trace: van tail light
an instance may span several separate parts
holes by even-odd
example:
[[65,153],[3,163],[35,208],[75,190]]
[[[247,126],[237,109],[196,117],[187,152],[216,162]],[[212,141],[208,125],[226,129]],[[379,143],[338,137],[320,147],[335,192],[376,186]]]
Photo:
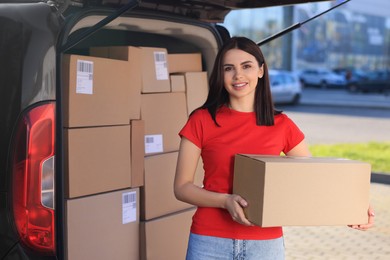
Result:
[[19,122],[14,139],[12,187],[13,187],[12,197],[13,207],[13,212],[16,228],[23,244],[36,251],[47,254],[55,254],[55,213],[54,208],[55,194],[54,187],[55,164],[55,103],[44,103],[29,110],[22,116]]

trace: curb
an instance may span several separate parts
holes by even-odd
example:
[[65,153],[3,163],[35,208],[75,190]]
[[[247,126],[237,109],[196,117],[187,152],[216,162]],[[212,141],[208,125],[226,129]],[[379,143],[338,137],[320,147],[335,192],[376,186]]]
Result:
[[388,105],[380,105],[376,104],[348,103],[338,103],[334,102],[335,103],[318,102],[302,101],[298,104],[300,105],[307,106],[324,106],[343,107],[347,107],[354,108],[352,107],[362,108],[377,109],[381,109],[390,110],[390,104]]
[[390,185],[390,174],[378,173],[372,173],[371,176],[371,182],[377,183]]

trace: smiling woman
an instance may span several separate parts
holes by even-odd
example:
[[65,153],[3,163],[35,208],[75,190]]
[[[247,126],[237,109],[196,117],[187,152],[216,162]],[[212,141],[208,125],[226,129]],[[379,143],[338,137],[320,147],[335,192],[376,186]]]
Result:
[[[267,65],[260,49],[253,41],[243,37],[233,37],[224,44],[217,55],[210,79],[210,85],[208,97],[205,103],[191,114],[188,121],[180,132],[181,141],[174,185],[175,194],[178,199],[198,207],[193,219],[187,253],[187,260],[212,259],[218,258],[231,259],[232,255],[245,256],[245,259],[284,259],[283,233],[281,227],[263,228],[252,224],[246,217],[243,210],[248,204],[246,200],[233,192],[233,182],[234,156],[238,153],[277,155],[282,153],[293,156],[309,156],[310,154],[304,140],[304,135],[291,119],[274,108],[271,96]],[[205,171],[204,175],[203,188],[196,186],[193,181],[197,163],[202,156]],[[235,250],[237,246],[242,244],[239,251]]]

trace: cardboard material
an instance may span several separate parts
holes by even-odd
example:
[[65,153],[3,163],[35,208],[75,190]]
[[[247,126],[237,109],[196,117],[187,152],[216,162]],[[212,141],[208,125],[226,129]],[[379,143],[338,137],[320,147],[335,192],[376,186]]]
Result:
[[185,80],[184,75],[175,74],[171,74],[173,75],[170,75],[171,87],[171,92],[185,92],[186,87],[185,86]]
[[144,167],[145,145],[144,141],[145,129],[145,124],[143,120],[131,120],[131,152],[130,150],[131,156],[131,178],[130,187],[140,187],[144,185]]
[[201,53],[178,53],[176,54],[168,54],[169,72],[170,73],[191,72],[201,72],[202,70],[202,66]]
[[167,50],[164,48],[141,47],[142,55],[142,93],[151,93],[166,92],[170,92],[169,68],[169,64],[167,55]]
[[141,260],[158,260],[163,259],[178,260],[185,259],[191,223],[192,223],[192,217],[195,212],[195,208],[190,209],[166,216],[148,221],[141,221],[140,226]]
[[239,194],[247,200],[249,205],[244,211],[249,220],[257,225],[265,227],[278,226],[343,225],[356,224],[362,224],[367,222],[367,212],[369,204],[369,193],[371,169],[369,163],[343,159],[275,156],[243,155],[238,154],[235,158],[233,193]]
[[64,55],[63,70],[63,104],[64,108],[63,121],[64,127],[83,127],[113,125],[128,124],[129,118],[139,119],[140,115],[140,86],[133,83],[131,69],[127,62],[117,60],[95,57],[75,55]]
[[129,189],[74,199],[66,201],[66,245],[65,259],[72,260],[97,259],[139,259],[140,255],[139,248],[139,227],[139,188],[134,189]]
[[147,155],[170,152],[179,150],[180,140],[178,133],[187,121],[186,104],[186,100],[185,93],[180,93],[166,93],[146,94],[142,94],[141,99],[142,99],[141,106],[141,117],[145,122],[145,154]]
[[130,125],[124,126],[101,127],[91,128],[84,128],[66,129],[64,133],[65,141],[65,197],[71,198],[93,194],[131,187],[131,182],[130,178],[131,174],[130,155]]
[[203,105],[207,98],[208,92],[208,83],[207,72],[189,72],[184,74],[185,78],[186,89],[187,109],[187,110],[188,115],[194,110],[202,105]]
[[[172,152],[145,157],[145,182],[144,187],[141,188],[141,220],[148,220],[166,215],[178,211],[192,207],[192,205],[177,200],[174,195],[173,186],[174,179],[178,155],[178,152]],[[203,164],[200,159],[195,177],[194,183],[202,187],[203,173]]]
[[134,79],[136,83],[141,85],[141,93],[147,93],[170,92],[170,84],[168,66],[167,50],[164,48],[140,47],[128,46],[111,46],[109,47],[95,47],[90,49],[91,55],[102,57],[108,57],[114,59],[124,60],[129,62],[132,71],[130,73],[134,75]]
[[122,60],[128,62],[127,67],[128,67],[126,72],[127,78],[127,83],[130,89],[130,103],[128,107],[129,115],[130,119],[140,119],[140,109],[141,99],[140,99],[142,84],[142,69],[139,63],[141,59],[142,55],[140,48],[131,46],[116,46],[114,47],[96,47],[90,48],[90,55],[100,57],[104,57],[117,60]]

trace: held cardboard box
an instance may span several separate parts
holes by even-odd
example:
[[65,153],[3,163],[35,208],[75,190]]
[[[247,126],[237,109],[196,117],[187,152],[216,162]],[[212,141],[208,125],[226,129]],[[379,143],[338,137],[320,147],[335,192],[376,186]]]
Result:
[[[174,212],[192,207],[192,205],[177,200],[174,195],[173,186],[177,161],[178,156],[178,152],[172,152],[145,157],[145,181],[144,185],[141,189],[141,220],[148,220],[166,215]],[[194,183],[199,186],[202,186],[203,175],[203,164],[200,158],[196,172]]]
[[343,225],[367,223],[367,212],[369,204],[369,193],[371,169],[370,164],[362,162],[344,159],[328,158],[249,155],[237,154],[235,158],[233,192],[240,195],[247,200],[249,205],[245,209],[245,213],[248,219],[255,224],[263,227],[278,226]]
[[131,187],[130,178],[131,174],[130,155],[130,125],[123,126],[96,127],[94,128],[79,128],[65,129],[64,135],[65,141],[65,193],[67,198],[71,198],[120,189]]
[[196,208],[192,208],[183,211],[177,212],[173,214],[148,221],[141,221],[140,226],[141,260],[158,260],[162,259],[179,260],[185,259],[187,248],[190,229],[192,221],[192,217],[195,212]]
[[187,108],[187,113],[188,115],[194,110],[202,105],[203,105],[207,98],[208,92],[208,83],[207,72],[186,72],[188,73],[184,73],[185,79],[186,90]]
[[139,227],[139,188],[117,191],[74,199],[66,201],[66,245],[65,259],[72,260],[97,259],[139,259],[140,255],[139,248]]
[[201,72],[202,70],[202,66],[201,53],[177,53],[173,54],[169,53],[168,56],[169,69],[169,73],[191,72]]
[[170,152],[179,150],[180,140],[178,133],[187,121],[186,102],[185,93],[173,92],[171,93],[166,93],[144,94],[141,95],[142,102],[141,103],[141,119],[145,121],[145,154],[147,155]]
[[129,67],[127,62],[117,60],[95,57],[75,55],[64,55],[63,70],[64,108],[63,123],[65,127],[83,127],[128,124],[130,110],[133,111],[130,115],[132,118],[139,119],[140,111],[140,100],[139,86],[134,86],[130,80],[132,78]]
[[[170,92],[170,84],[168,66],[167,50],[164,48],[142,47],[128,46],[110,46],[108,47],[94,47],[90,49],[90,54],[95,56],[104,57],[108,57],[114,59],[124,60],[129,62],[131,67],[131,74],[133,74],[135,82],[140,84],[142,93]],[[133,79],[129,79],[131,83]]]

